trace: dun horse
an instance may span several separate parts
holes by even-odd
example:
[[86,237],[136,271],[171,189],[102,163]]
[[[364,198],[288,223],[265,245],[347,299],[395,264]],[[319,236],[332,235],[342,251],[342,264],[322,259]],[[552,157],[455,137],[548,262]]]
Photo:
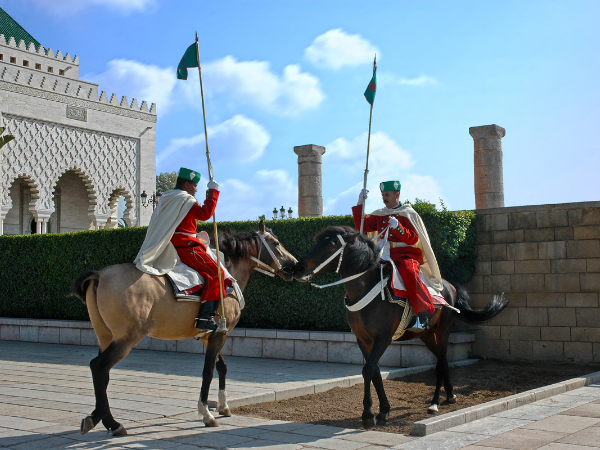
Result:
[[[293,277],[300,279],[314,273],[315,269],[333,255],[343,245],[342,240],[346,243],[340,254],[339,258],[335,257],[327,264],[318,270],[318,274],[335,272],[337,266],[342,277],[345,278],[365,272],[362,276],[344,282],[348,306],[353,306],[375,287],[380,281],[380,260],[374,245],[369,239],[351,227],[330,227],[318,233],[314,239],[316,244],[312,250],[297,262]],[[386,396],[378,363],[380,358],[391,343],[394,334],[400,323],[404,308],[394,303],[383,301],[378,297],[365,307],[354,312],[346,311],[347,321],[355,336],[366,361],[362,373],[364,380],[364,392],[362,421],[365,428],[370,428],[377,424],[384,424],[390,411],[390,405]],[[502,296],[494,298],[492,302],[486,309],[479,311],[470,308],[468,295],[464,289],[455,287],[444,279],[442,294],[447,303],[459,309],[460,315],[448,308],[437,309],[430,321],[430,329],[419,333],[406,332],[399,340],[407,340],[418,337],[437,358],[436,372],[437,380],[435,392],[428,412],[436,414],[440,404],[440,390],[443,382],[448,403],[456,403],[456,397],[453,393],[453,387],[450,381],[447,354],[449,337],[456,318],[475,324],[483,323],[495,317],[508,303]],[[376,418],[372,410],[371,381],[374,385],[380,404],[380,411]]]
[[[146,336],[169,340],[178,340],[196,336],[195,319],[199,309],[198,302],[176,301],[170,282],[163,276],[151,276],[140,271],[132,264],[121,264],[107,267],[99,271],[83,273],[74,283],[73,295],[77,296],[86,304],[90,318],[99,342],[99,355],[90,362],[96,401],[95,410],[81,422],[81,431],[84,435],[100,422],[115,436],[127,434],[125,428],[114,419],[110,411],[107,393],[110,369],[121,360]],[[226,257],[229,272],[237,281],[242,291],[247,284],[252,271],[258,267],[257,257],[263,268],[268,268],[286,281],[292,281],[292,269],[296,259],[280,244],[275,235],[260,221],[258,232],[245,232],[232,235],[219,235],[219,245]],[[203,416],[203,422],[208,426],[219,426],[207,406],[209,389],[216,366],[219,377],[218,412],[226,416],[231,415],[226,401],[225,380],[227,369],[221,350],[227,337],[227,332],[204,334],[201,338],[206,347],[206,351],[198,409]],[[229,332],[235,327],[240,317],[240,307],[237,299],[229,295],[224,300],[225,315]],[[266,245],[268,249],[260,249]]]

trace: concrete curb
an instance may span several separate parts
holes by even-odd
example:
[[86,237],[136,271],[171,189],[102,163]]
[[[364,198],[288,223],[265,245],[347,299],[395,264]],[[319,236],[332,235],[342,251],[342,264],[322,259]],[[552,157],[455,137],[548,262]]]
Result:
[[558,383],[535,389],[459,410],[412,423],[411,435],[418,436],[425,436],[498,413],[583,387],[600,382],[600,372],[596,372],[579,378],[575,378]]
[[[280,390],[264,393],[235,398],[228,398],[228,403],[231,408],[261,403],[287,399],[317,393],[324,392],[335,387],[349,387],[358,384],[363,383],[363,379],[362,375],[349,376],[337,378],[316,382],[312,385]],[[382,379],[398,379],[412,374],[434,369],[436,364],[427,365],[391,370],[382,372]],[[448,367],[455,367],[473,364],[480,360],[462,360],[450,363]],[[209,402],[209,406],[215,407],[216,403]]]

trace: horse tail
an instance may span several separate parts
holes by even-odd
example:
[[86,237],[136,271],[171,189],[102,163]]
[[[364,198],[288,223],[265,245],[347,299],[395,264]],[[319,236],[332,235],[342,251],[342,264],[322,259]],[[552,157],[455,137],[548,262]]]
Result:
[[86,293],[88,286],[88,284],[91,280],[94,284],[94,288],[96,288],[98,283],[99,277],[99,271],[87,271],[83,273],[75,280],[72,292],[71,292],[70,296],[76,296],[81,300],[84,305],[86,305]]
[[458,318],[470,324],[482,324],[489,321],[499,314],[508,304],[509,300],[505,298],[504,293],[498,295],[494,295],[490,304],[485,308],[481,310],[475,310],[471,308],[471,300],[465,288],[461,286],[456,286],[457,296],[456,307],[460,310],[460,314],[457,315]]

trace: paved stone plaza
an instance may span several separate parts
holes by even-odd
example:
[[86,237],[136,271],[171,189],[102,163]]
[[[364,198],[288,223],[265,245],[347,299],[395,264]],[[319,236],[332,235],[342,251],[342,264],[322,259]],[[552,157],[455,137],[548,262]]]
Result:
[[[112,371],[109,392],[114,417],[125,425],[129,433],[128,437],[118,438],[107,435],[101,425],[83,437],[78,430],[81,419],[92,411],[94,400],[88,362],[96,353],[95,348],[61,345],[0,341],[0,448],[19,449],[187,449],[208,448],[291,450],[311,449],[342,450],[383,450],[390,447],[411,449],[456,449],[465,447],[474,450],[510,449],[581,450],[600,448],[600,384],[578,389],[420,438],[378,432],[242,417],[218,417],[220,428],[207,428],[198,420],[196,407],[203,357],[198,355],[135,350]],[[308,392],[328,380],[357,375],[361,368],[355,365],[229,357],[228,394],[242,403],[252,395],[260,395],[267,399],[297,395],[304,389]],[[214,401],[216,391],[209,396]]]

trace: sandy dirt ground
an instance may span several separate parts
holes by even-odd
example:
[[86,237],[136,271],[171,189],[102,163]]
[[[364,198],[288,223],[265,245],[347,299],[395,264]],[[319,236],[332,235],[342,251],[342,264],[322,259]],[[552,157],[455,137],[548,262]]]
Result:
[[[590,373],[600,370],[600,365],[559,364],[543,362],[529,363],[521,363],[498,361],[480,361],[473,365],[450,369],[451,379],[458,402],[454,404],[442,403],[438,414],[442,414],[482,403]],[[361,419],[363,394],[363,385],[359,384],[348,388],[334,388],[326,392],[284,400],[240,407],[233,410],[233,414],[358,429],[362,427]],[[427,412],[435,387],[435,371],[431,370],[395,380],[384,380],[385,390],[391,405],[391,410],[387,424],[374,428],[378,431],[403,434],[409,434],[413,422],[430,417]],[[379,410],[379,402],[372,386],[373,410],[376,414]],[[442,388],[441,400],[445,400],[446,396]]]

